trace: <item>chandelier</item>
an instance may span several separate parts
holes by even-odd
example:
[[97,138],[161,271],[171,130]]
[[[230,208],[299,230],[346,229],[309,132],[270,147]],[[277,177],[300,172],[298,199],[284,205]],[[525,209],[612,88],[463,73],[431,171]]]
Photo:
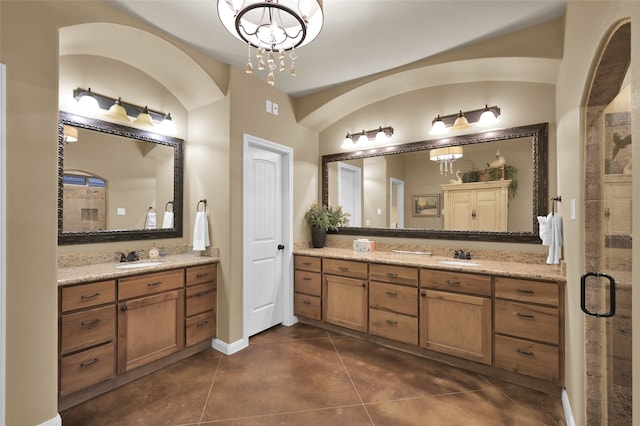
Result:
[[232,35],[247,44],[248,56],[245,70],[247,74],[252,74],[254,69],[252,61],[251,49],[254,47],[258,71],[264,70],[268,71],[267,82],[273,87],[275,83],[274,70],[282,72],[287,69],[285,62],[287,52],[290,60],[289,70],[292,77],[296,76],[295,62],[297,58],[295,49],[309,43],[317,37],[323,25],[323,17],[322,0],[267,0],[263,1],[247,0],[218,0],[217,4],[219,17],[226,28]]
[[448,147],[433,149],[430,152],[430,160],[438,162],[440,167],[440,174],[446,176],[449,174],[453,174],[453,164],[455,161],[463,156],[463,150],[462,146],[451,146],[453,147]]

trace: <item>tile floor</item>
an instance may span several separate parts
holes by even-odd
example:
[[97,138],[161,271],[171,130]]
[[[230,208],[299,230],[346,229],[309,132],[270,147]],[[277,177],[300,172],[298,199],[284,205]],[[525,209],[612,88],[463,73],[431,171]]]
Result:
[[292,327],[277,326],[251,338],[249,347],[229,357],[210,349],[122,387],[62,412],[63,426],[131,425],[176,426],[210,425],[215,426],[242,425],[350,426],[365,425],[566,425],[560,399],[456,368],[305,325],[299,324]]

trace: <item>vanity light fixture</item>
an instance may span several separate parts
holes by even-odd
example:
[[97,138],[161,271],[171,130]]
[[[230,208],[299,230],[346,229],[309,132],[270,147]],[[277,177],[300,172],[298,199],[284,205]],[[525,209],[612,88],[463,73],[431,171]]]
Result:
[[431,161],[435,161],[439,163],[440,169],[440,174],[446,176],[449,174],[453,174],[453,164],[457,159],[462,158],[463,154],[463,146],[453,146],[451,147],[447,147],[434,149],[430,150],[429,155]]
[[82,110],[90,114],[94,114],[99,113],[100,109],[99,103],[95,95],[89,87],[88,90],[82,92],[77,95],[74,91],[74,96],[77,100]]
[[430,135],[440,135],[448,133],[449,130],[456,131],[466,130],[474,124],[478,127],[486,127],[494,125],[498,122],[498,118],[500,114],[500,108],[497,106],[488,107],[486,104],[485,107],[477,110],[465,111],[460,110],[458,113],[444,116],[438,115],[432,120],[432,127],[429,132]]
[[249,0],[218,0],[217,5],[219,17],[226,29],[235,37],[247,44],[249,52],[245,70],[247,74],[253,74],[253,65],[251,61],[251,47],[256,49],[257,70],[268,70],[267,83],[273,87],[275,80],[274,72],[277,68],[281,72],[285,70],[285,52],[289,52],[290,66],[290,73],[293,78],[296,74],[295,62],[297,58],[295,52],[296,48],[306,45],[317,37],[323,25],[323,0],[267,0],[263,1]]
[[[352,149],[357,148],[359,149],[366,148],[369,143],[373,141],[377,144],[385,143],[391,138],[394,132],[393,127],[387,126],[389,127],[380,127],[377,129],[370,130],[347,134],[341,146],[342,149]],[[356,142],[353,138],[357,138]]]
[[[143,107],[123,101],[120,97],[116,99],[108,96],[96,93],[90,89],[76,88],[73,92],[73,96],[79,103],[84,113],[94,116],[99,115],[103,115],[108,119],[126,123],[131,123],[130,117],[136,117],[132,124],[151,130],[155,129],[159,127],[163,133],[176,133],[175,126],[169,113],[152,110],[145,106]],[[88,110],[83,106],[87,96],[95,100],[96,110]],[[171,124],[163,124],[168,120]]]

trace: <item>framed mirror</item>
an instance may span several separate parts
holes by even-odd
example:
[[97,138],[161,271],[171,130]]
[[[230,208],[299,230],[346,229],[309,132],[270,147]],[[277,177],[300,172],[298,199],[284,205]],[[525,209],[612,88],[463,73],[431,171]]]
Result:
[[[96,119],[59,112],[58,158],[58,245],[109,242],[182,237],[183,175],[183,140]],[[72,142],[69,138],[69,132],[77,141]]]
[[[322,157],[322,204],[342,205],[344,210],[352,213],[351,226],[340,228],[339,234],[414,238],[526,243],[539,243],[537,215],[548,215],[548,123],[530,125],[359,151],[326,155]],[[465,208],[445,203],[445,190],[485,187],[477,181],[509,180],[502,225],[491,230],[481,230],[464,227],[451,227],[451,214]],[[430,158],[430,153],[437,148],[461,147],[462,157],[455,160],[450,169],[441,173],[440,164]],[[502,164],[500,177],[486,178],[493,165]],[[476,209],[472,209],[473,218],[477,220]],[[513,171],[512,175],[506,176],[504,170]],[[424,205],[412,205],[421,201]],[[449,191],[446,198],[451,199]]]

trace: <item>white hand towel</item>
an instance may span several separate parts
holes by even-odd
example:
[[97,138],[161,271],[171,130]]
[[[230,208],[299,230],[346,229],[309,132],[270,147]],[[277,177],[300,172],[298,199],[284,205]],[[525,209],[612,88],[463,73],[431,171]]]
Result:
[[145,229],[156,229],[156,213],[151,211],[148,211],[145,224]]
[[549,242],[551,231],[551,222],[547,220],[547,217],[543,216],[536,216],[539,224],[539,236],[542,241],[542,245],[549,246]]
[[196,215],[193,236],[193,251],[204,251],[210,244],[208,226],[207,218],[204,211],[199,211]]
[[546,263],[549,264],[560,264],[561,248],[563,243],[562,232],[562,216],[558,213],[551,213],[547,216],[547,220],[550,224],[549,247],[549,254]]
[[169,229],[174,227],[174,213],[172,212],[166,211],[164,212],[162,228],[165,229]]

